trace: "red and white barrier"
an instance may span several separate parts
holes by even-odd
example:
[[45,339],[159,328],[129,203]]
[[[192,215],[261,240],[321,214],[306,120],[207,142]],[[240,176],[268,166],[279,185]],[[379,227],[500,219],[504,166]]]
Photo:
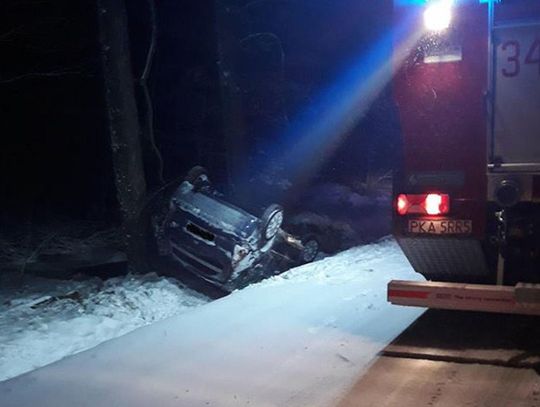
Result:
[[437,282],[422,282],[393,280],[388,285],[388,300],[391,304],[443,309],[462,310],[517,314],[540,315],[540,284],[519,284],[514,287],[505,286]]

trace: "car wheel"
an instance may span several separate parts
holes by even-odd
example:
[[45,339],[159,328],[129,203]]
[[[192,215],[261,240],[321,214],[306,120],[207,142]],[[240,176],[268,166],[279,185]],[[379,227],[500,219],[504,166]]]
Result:
[[199,189],[202,187],[211,184],[205,168],[201,166],[192,167],[185,177],[185,181],[189,182],[195,189]]
[[313,236],[308,236],[302,239],[303,249],[301,253],[300,258],[301,262],[306,263],[313,262],[319,253],[320,249],[320,245],[317,239]]
[[275,237],[279,230],[283,222],[284,217],[283,213],[283,209],[280,205],[272,204],[265,210],[261,218],[262,230],[261,234],[264,240],[266,241],[270,240]]

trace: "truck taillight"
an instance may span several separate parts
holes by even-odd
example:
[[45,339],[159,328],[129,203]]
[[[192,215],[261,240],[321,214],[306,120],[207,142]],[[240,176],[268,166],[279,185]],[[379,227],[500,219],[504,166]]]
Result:
[[434,215],[443,215],[448,213],[450,209],[450,199],[448,194],[429,193],[431,194],[399,194],[396,201],[396,209],[399,215],[415,214]]
[[400,194],[397,198],[396,206],[398,214],[403,215],[407,214],[407,213],[409,206],[409,202],[406,195],[404,194]]

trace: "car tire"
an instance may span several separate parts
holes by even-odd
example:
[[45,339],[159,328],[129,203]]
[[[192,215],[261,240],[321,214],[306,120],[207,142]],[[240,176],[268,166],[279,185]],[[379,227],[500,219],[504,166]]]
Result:
[[261,235],[264,242],[268,241],[275,237],[279,230],[283,222],[283,209],[280,205],[276,204],[272,204],[265,210],[261,218]]
[[210,184],[210,182],[207,171],[204,167],[200,166],[195,166],[190,169],[185,178],[185,181],[189,182],[197,190],[201,188]]
[[314,261],[320,251],[320,244],[317,238],[313,235],[309,235],[301,239],[304,248],[300,254],[299,259],[300,263],[310,263]]

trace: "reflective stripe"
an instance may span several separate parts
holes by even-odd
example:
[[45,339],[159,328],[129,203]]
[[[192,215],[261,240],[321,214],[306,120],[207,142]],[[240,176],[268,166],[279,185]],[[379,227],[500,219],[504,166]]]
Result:
[[389,290],[388,293],[388,297],[397,297],[410,298],[414,298],[427,299],[429,295],[429,292],[419,291],[394,290]]

